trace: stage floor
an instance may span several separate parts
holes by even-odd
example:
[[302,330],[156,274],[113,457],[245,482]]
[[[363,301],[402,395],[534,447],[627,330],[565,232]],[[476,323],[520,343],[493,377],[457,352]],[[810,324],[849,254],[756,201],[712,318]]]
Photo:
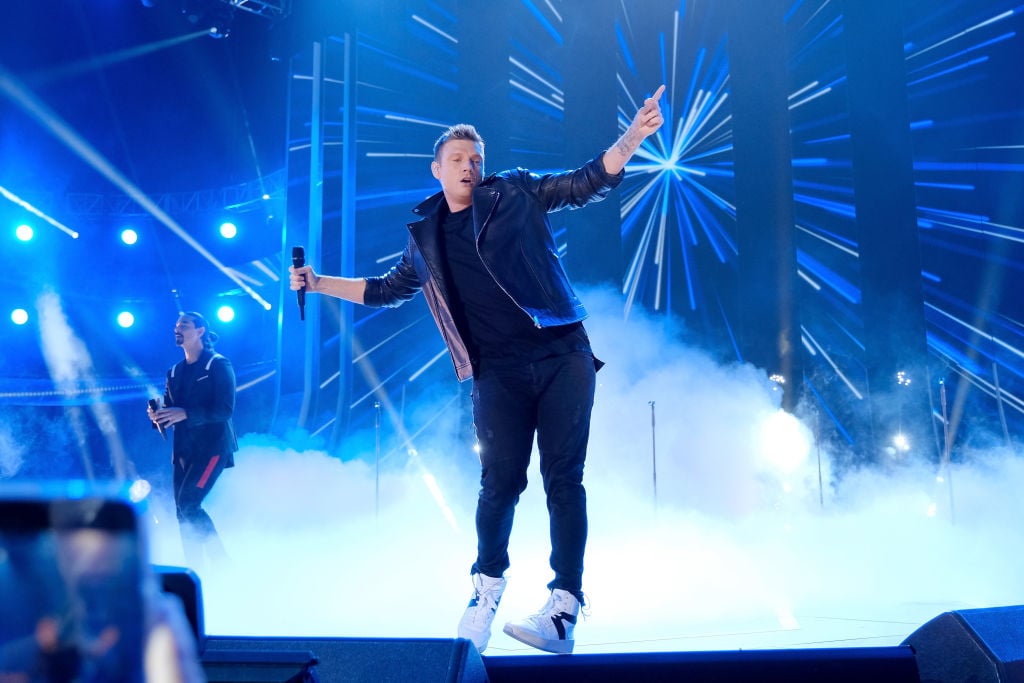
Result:
[[[577,630],[575,652],[582,654],[660,652],[686,652],[895,646],[900,644],[916,629],[940,613],[969,607],[965,605],[905,604],[863,611],[850,606],[830,613],[824,608],[796,614],[735,616],[724,621],[706,620],[701,623],[681,623],[674,629],[660,625],[655,628],[636,623],[625,629],[595,617],[581,623]],[[486,654],[501,656],[543,654],[506,636],[498,624]]]

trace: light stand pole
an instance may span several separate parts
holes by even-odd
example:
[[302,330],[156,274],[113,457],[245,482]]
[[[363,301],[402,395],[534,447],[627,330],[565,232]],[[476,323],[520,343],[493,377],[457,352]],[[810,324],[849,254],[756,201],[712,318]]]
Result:
[[655,425],[655,401],[651,400],[649,403],[651,410],[651,426],[652,448],[652,476],[653,496],[654,508],[657,509],[657,479]]
[[375,417],[375,516],[379,519],[380,487],[380,471],[381,449],[381,405],[380,401],[374,401]]

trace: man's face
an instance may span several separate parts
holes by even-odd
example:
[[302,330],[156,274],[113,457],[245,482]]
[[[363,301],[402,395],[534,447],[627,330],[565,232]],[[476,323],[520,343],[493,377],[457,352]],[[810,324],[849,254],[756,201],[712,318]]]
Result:
[[198,339],[200,339],[205,329],[201,327],[196,328],[194,319],[189,316],[180,316],[177,321],[174,328],[175,340],[177,346],[191,345]]
[[483,155],[480,145],[472,140],[454,139],[446,142],[442,145],[438,158],[431,166],[433,176],[439,180],[450,210],[457,211],[472,205],[472,191],[481,180],[483,165]]

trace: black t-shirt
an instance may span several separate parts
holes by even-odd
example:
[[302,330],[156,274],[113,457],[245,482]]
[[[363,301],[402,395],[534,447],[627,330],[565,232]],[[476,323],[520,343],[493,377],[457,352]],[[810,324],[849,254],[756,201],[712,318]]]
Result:
[[450,299],[454,318],[475,362],[481,359],[514,362],[536,360],[577,350],[590,350],[589,341],[581,322],[545,328],[537,327],[527,313],[521,309],[495,281],[480,258],[476,246],[472,220],[472,206],[456,213],[448,213],[444,208],[441,236]]

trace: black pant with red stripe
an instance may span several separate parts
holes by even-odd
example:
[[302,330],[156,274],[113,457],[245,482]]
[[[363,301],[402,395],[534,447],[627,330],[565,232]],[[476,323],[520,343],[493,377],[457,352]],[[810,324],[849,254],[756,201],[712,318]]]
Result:
[[173,486],[176,511],[187,561],[194,569],[203,563],[203,549],[212,543],[216,547],[209,549],[222,552],[222,547],[214,524],[208,513],[202,507],[202,503],[225,468],[226,458],[219,454],[181,459],[174,464]]

